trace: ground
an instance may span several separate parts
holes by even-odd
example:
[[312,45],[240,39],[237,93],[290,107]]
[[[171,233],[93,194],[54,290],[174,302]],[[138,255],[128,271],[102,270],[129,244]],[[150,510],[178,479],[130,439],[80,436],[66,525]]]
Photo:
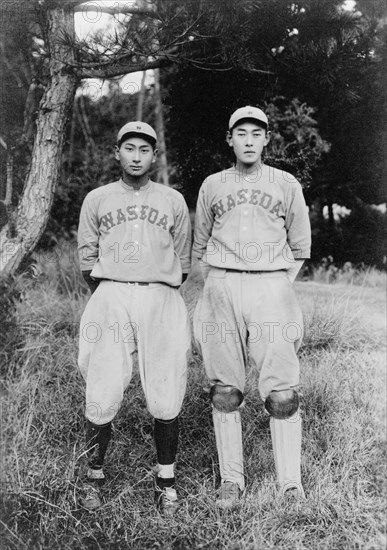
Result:
[[[215,443],[211,423],[211,412],[200,355],[195,351],[190,361],[188,390],[180,420],[181,436],[177,466],[178,489],[182,504],[180,511],[174,519],[162,519],[153,506],[153,469],[155,456],[152,438],[152,420],[145,408],[139,378],[135,375],[115,424],[113,441],[106,460],[107,481],[103,489],[103,508],[92,514],[82,509],[79,502],[80,475],[84,466],[83,447],[83,385],[76,368],[77,330],[80,315],[88,297],[76,276],[67,267],[59,278],[47,277],[23,285],[23,293],[17,305],[17,322],[12,342],[1,354],[8,360],[2,372],[2,507],[0,525],[2,529],[2,548],[119,549],[135,548],[188,549],[381,549],[386,547],[385,525],[386,494],[384,481],[386,472],[385,409],[386,374],[385,369],[386,299],[384,288],[297,282],[295,288],[305,315],[306,335],[300,353],[302,373],[301,387],[304,428],[302,470],[307,500],[288,507],[276,492],[268,419],[256,392],[257,374],[249,369],[243,424],[247,488],[241,509],[222,513],[214,507],[215,490],[219,481]],[[191,313],[200,291],[200,278],[195,271],[182,291]]]

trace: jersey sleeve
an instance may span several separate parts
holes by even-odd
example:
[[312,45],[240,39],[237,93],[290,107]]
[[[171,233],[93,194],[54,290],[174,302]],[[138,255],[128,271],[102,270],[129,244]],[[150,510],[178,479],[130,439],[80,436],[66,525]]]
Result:
[[178,204],[175,220],[174,231],[173,237],[175,250],[180,259],[182,271],[184,273],[189,273],[191,266],[191,244],[192,236],[191,223],[188,208],[185,201],[182,197]]
[[207,244],[210,237],[211,237],[214,220],[214,216],[207,197],[207,184],[205,180],[200,189],[198,197],[195,216],[194,233],[194,241],[192,254],[196,259],[201,259],[206,251]]
[[89,197],[86,197],[83,203],[81,210],[78,231],[78,250],[80,266],[81,270],[84,271],[92,270],[98,258],[99,250],[99,232],[98,219],[95,204]]
[[300,183],[295,179],[291,185],[289,194],[285,221],[285,225],[287,232],[287,241],[295,259],[302,260],[310,258],[311,250],[311,230],[308,210],[305,201]]

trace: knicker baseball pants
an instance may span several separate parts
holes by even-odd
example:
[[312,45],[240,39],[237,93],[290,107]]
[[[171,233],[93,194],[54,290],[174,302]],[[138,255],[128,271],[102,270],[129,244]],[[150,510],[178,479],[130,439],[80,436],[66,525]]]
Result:
[[86,383],[86,417],[95,424],[102,425],[112,420],[117,413],[122,401],[124,392],[132,378],[133,354],[138,349],[139,370],[148,410],[153,417],[164,420],[173,419],[179,414],[186,389],[187,367],[187,356],[191,342],[189,320],[185,305],[178,289],[154,282],[147,286],[109,281],[102,281],[88,302],[81,319],[79,341],[79,369]]

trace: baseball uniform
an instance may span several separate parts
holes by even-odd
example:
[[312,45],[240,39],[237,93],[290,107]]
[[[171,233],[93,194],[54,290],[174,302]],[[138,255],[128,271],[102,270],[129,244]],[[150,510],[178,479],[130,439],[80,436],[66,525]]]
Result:
[[140,375],[149,411],[154,417],[167,420],[175,417],[179,413],[185,391],[187,354],[190,346],[190,332],[188,314],[178,289],[182,279],[182,273],[188,273],[190,268],[190,221],[187,206],[181,194],[173,189],[151,181],[137,190],[120,180],[91,191],[86,197],[81,210],[78,236],[81,271],[91,271],[91,276],[101,281],[86,307],[81,320],[79,346],[79,368],[86,382],[86,417],[95,424],[104,424],[113,419],[121,403],[124,391],[131,379],[133,351],[138,350]]
[[157,134],[150,125],[142,121],[127,122],[118,132],[114,155],[121,167],[123,178],[108,185],[95,189],[86,196],[81,210],[78,237],[80,264],[83,275],[92,293],[81,319],[79,346],[79,369],[86,382],[86,453],[89,465],[84,486],[83,506],[92,511],[101,506],[100,480],[104,478],[103,466],[112,431],[112,422],[120,407],[125,390],[132,378],[133,354],[137,349],[139,372],[148,410],[154,418],[154,438],[158,463],[155,478],[155,504],[160,512],[172,516],[179,507],[175,484],[174,465],[178,447],[179,427],[178,417],[186,389],[187,367],[187,356],[190,346],[190,328],[187,310],[178,289],[190,270],[191,229],[188,209],[181,194],[175,190],[151,181],[148,174],[157,156]]
[[205,180],[199,192],[195,222],[195,235],[192,255],[211,266],[203,294],[195,313],[195,334],[201,346],[208,376],[212,380],[221,380],[224,384],[237,386],[243,393],[247,352],[253,364],[261,369],[259,388],[263,401],[271,391],[293,386],[299,382],[299,368],[296,353],[302,338],[302,315],[286,272],[295,259],[310,257],[310,228],[308,214],[300,184],[291,174],[262,164],[260,171],[248,179],[233,168],[212,175]]
[[[245,487],[243,461],[241,419],[239,407],[243,401],[246,362],[259,370],[259,391],[267,409],[273,401],[271,424],[277,479],[283,492],[295,487],[303,494],[300,478],[301,422],[296,412],[298,407],[297,394],[291,389],[299,383],[299,365],[296,353],[302,338],[302,315],[287,273],[296,260],[310,258],[310,227],[307,209],[300,184],[290,174],[263,164],[259,155],[268,140],[266,115],[259,109],[248,106],[236,111],[230,118],[228,139],[238,159],[234,167],[209,176],[200,189],[196,208],[193,256],[209,268],[202,295],[198,302],[194,316],[194,332],[202,352],[207,375],[212,385],[213,420],[222,480],[219,505],[228,505]],[[283,458],[287,454],[290,468]]]

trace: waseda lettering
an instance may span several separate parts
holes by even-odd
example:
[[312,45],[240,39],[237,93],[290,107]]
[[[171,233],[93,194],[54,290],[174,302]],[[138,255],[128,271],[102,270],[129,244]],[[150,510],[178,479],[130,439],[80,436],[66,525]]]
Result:
[[168,217],[165,213],[164,215],[159,221],[156,225],[163,228],[163,229],[167,230],[168,228]]
[[218,218],[222,217],[226,212],[225,208],[224,208],[222,200],[217,201],[219,202],[213,204],[212,207],[213,212],[215,217]]
[[238,205],[246,203],[247,201],[248,190],[246,189],[241,189],[237,191],[237,195],[239,200],[237,202]]
[[148,214],[148,219],[149,223],[154,224],[158,218],[159,212],[157,209],[151,208]]
[[232,210],[236,205],[235,200],[231,194],[228,194],[227,197],[227,207],[228,211]]
[[108,213],[102,216],[100,222],[103,226],[104,225],[107,230],[109,230],[116,225],[113,220],[113,217],[112,212],[108,212]]
[[261,198],[259,205],[266,209],[267,209],[270,207],[272,200],[272,196],[267,193],[264,193]]
[[141,205],[129,205],[124,212],[120,207],[115,211],[110,211],[100,217],[100,224],[107,231],[114,227],[123,223],[131,222],[135,220],[141,220],[161,228],[166,231],[170,230],[172,226],[169,222],[168,214],[163,214],[158,210],[148,205],[143,204]]
[[256,205],[258,204],[258,195],[261,194],[261,191],[257,189],[253,189],[251,192],[250,201],[249,199],[249,204]]
[[279,216],[279,212],[282,205],[281,201],[277,201],[277,203],[275,203],[273,207],[270,211],[270,213],[273,213],[277,215],[278,218]]
[[140,218],[141,220],[145,220],[147,218],[146,211],[149,207],[148,205],[141,205],[141,209]]
[[248,190],[243,188],[238,190],[235,194],[229,194],[225,197],[212,204],[211,208],[215,218],[218,219],[228,212],[241,205],[248,204],[261,207],[277,217],[280,217],[280,212],[282,208],[282,203],[279,199],[275,202],[273,196],[268,193],[264,193],[259,189]]
[[136,205],[132,205],[127,207],[128,216],[127,221],[132,221],[138,218],[138,215],[136,210],[137,206]]
[[116,224],[119,225],[127,220],[121,209],[118,209],[117,212],[117,217]]

